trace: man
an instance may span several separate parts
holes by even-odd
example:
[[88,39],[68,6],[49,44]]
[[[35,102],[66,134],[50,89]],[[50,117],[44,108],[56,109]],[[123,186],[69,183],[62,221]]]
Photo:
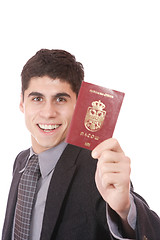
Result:
[[[130,180],[130,159],[126,157],[117,140],[113,139],[109,139],[101,143],[91,152],[87,150],[65,143],[65,138],[68,130],[75,106],[79,90],[84,77],[83,66],[76,61],[75,57],[66,51],[42,49],[35,54],[25,65],[22,71],[22,91],[20,105],[20,110],[24,113],[26,125],[31,135],[32,147],[20,153],[16,158],[13,171],[13,179],[10,191],[2,236],[2,240],[20,239],[45,240],[53,239],[60,240],[88,240],[133,239],[147,239],[158,240],[160,233],[160,219],[155,213],[151,211],[144,200],[134,192]],[[32,177],[33,170],[31,165],[34,165],[36,174]]]

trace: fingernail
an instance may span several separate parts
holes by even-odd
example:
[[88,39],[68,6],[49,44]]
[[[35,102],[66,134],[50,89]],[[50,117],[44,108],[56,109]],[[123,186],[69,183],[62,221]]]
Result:
[[97,158],[98,157],[98,153],[97,152],[93,150],[92,152],[92,156],[93,158]]

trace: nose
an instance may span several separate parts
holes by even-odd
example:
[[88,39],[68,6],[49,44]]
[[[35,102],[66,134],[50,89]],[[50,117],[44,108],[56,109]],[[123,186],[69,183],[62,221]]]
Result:
[[53,102],[46,102],[43,106],[40,112],[40,116],[44,118],[48,118],[46,119],[51,118],[55,118],[57,114],[57,110],[55,104],[54,106]]

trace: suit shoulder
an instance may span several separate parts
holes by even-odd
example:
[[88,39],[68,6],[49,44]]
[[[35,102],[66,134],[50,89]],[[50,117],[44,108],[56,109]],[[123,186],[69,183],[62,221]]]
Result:
[[17,165],[21,164],[22,160],[23,161],[28,155],[29,157],[30,149],[26,149],[28,150],[24,150],[19,153],[16,157],[13,168],[13,171]]
[[17,155],[16,160],[19,159],[26,157],[28,154],[29,156],[30,150],[31,149],[27,149],[22,151]]

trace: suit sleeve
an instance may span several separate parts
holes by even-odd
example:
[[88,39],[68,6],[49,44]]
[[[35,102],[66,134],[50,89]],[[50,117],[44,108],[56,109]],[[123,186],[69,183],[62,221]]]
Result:
[[133,193],[134,201],[136,206],[137,212],[136,231],[136,239],[141,240],[158,240],[160,236],[160,219],[158,215],[150,209],[148,205],[144,199],[140,196],[134,192]]
[[[128,221],[130,217],[130,219],[132,224],[130,224],[133,229],[135,229],[136,233],[136,240],[158,240],[160,235],[160,219],[158,215],[150,209],[147,203],[141,196],[134,192],[132,186],[131,188],[131,193],[132,197],[131,199],[134,204],[131,204],[135,207],[130,212],[130,216],[128,216]],[[117,216],[111,220],[110,216],[111,215],[107,214],[107,220],[109,227],[110,230],[115,239],[124,239],[120,233],[119,225],[117,221]],[[111,217],[114,217],[113,213]]]

